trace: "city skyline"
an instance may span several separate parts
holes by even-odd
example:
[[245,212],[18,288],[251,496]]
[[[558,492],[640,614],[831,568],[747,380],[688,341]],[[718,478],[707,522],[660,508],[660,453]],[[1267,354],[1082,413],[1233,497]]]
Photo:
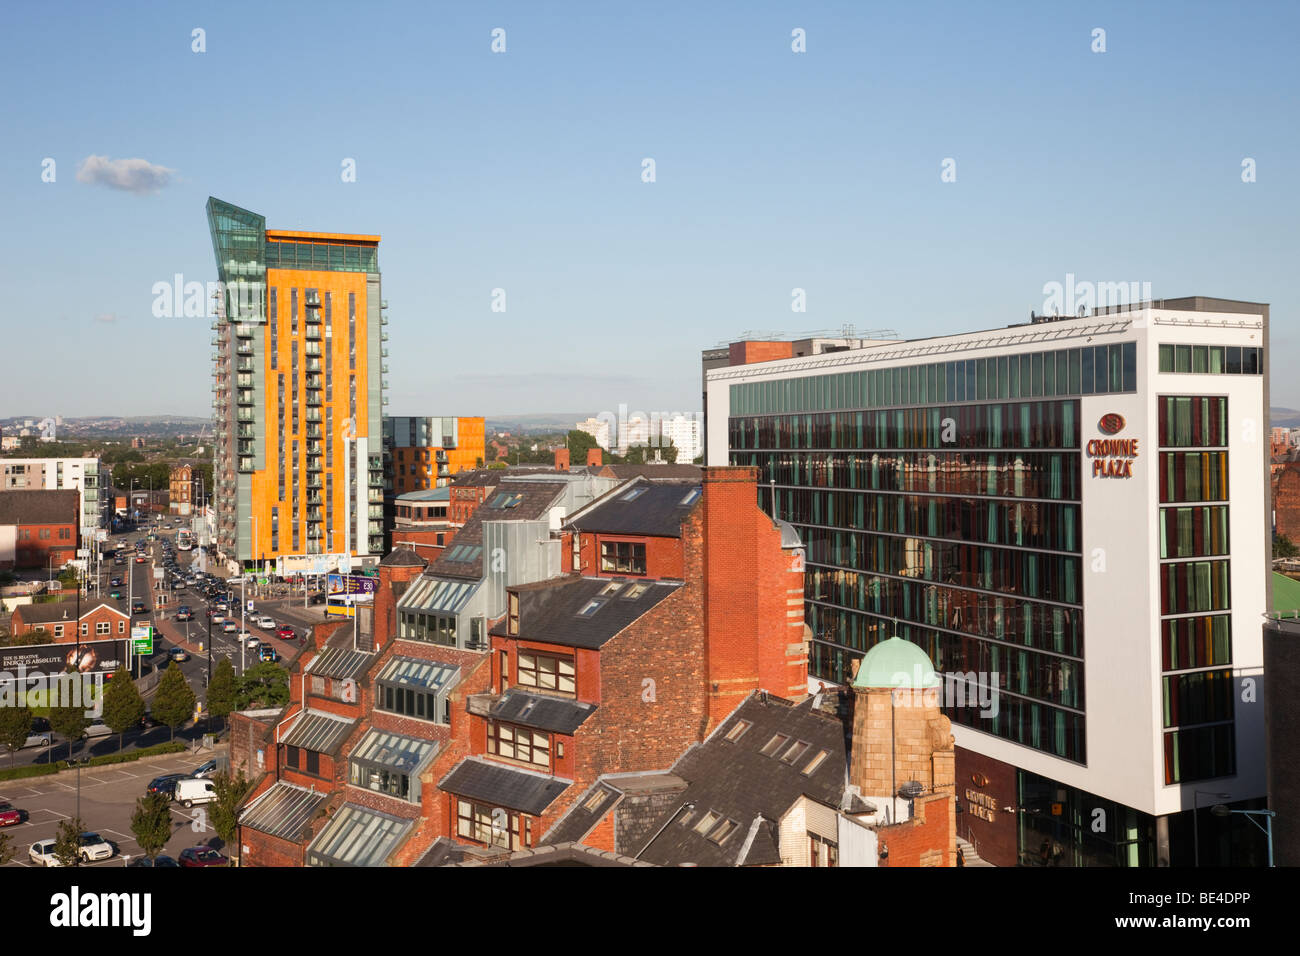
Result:
[[[15,90],[10,150],[1,158],[13,218],[27,226],[2,241],[18,283],[0,328],[16,354],[36,353],[57,335],[67,382],[45,402],[42,364],[19,363],[0,390],[0,410],[83,416],[108,406],[115,415],[207,415],[208,319],[155,317],[156,286],[217,280],[198,211],[209,195],[236,197],[276,225],[380,234],[392,325],[391,413],[508,415],[534,409],[698,411],[699,350],[752,334],[888,329],[912,339],[1015,324],[1046,308],[1051,283],[1136,284],[1159,298],[1206,294],[1267,300],[1278,316],[1271,349],[1282,367],[1300,356],[1286,318],[1300,303],[1285,279],[1295,246],[1286,212],[1295,202],[1295,127],[1274,122],[1294,69],[1284,45],[1298,14],[1283,4],[1258,8],[1272,28],[1221,17],[1209,5],[1099,6],[1083,16],[940,5],[935,15],[949,30],[836,5],[803,12],[763,4],[738,17],[680,6],[565,23],[511,4],[484,14],[394,5],[383,23],[353,23],[345,10],[259,12],[256,33],[243,28],[249,8],[236,3],[208,12],[151,7],[146,19],[85,7],[76,33],[22,10],[5,66]],[[300,85],[305,64],[348,57],[374,64],[362,82],[319,97]],[[1270,403],[1300,408],[1300,382],[1277,375]],[[293,98],[295,129],[283,125],[277,101]],[[1207,145],[1186,149],[1189,128],[1207,130]],[[491,357],[465,357],[486,333]],[[494,29],[504,30],[505,51],[493,53]],[[110,376],[97,363],[119,356]]]

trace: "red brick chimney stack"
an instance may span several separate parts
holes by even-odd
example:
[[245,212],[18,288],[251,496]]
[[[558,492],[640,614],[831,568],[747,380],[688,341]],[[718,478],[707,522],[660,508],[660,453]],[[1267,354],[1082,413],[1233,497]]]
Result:
[[602,466],[603,462],[602,449],[599,447],[594,447],[587,450],[586,466],[598,468]]
[[570,451],[566,448],[560,448],[555,451],[555,467],[557,471],[566,472],[570,470]]

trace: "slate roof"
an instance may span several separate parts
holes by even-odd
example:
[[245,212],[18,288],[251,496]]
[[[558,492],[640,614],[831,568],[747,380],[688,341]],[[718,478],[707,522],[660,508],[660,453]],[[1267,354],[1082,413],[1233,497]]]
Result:
[[[514,588],[519,598],[519,639],[587,649],[598,649],[684,585],[678,581],[590,578],[572,575]],[[504,620],[490,633],[508,637]],[[647,585],[639,597],[628,597],[636,585]],[[601,602],[592,614],[581,614],[593,601]],[[616,594],[603,594],[612,585],[620,585]]]
[[[661,816],[650,844],[635,854],[638,858],[662,865],[737,866],[779,862],[778,829],[780,819],[801,796],[838,809],[845,791],[847,756],[842,723],[812,708],[812,697],[796,705],[758,691],[745,700],[702,744],[694,745],[673,765],[672,772],[689,783],[672,808]],[[719,844],[708,839],[725,820],[734,826]],[[822,750],[828,754],[810,774],[803,773]],[[709,813],[718,819],[701,834],[697,828]],[[726,737],[743,722],[750,725],[732,741]],[[774,747],[780,736],[788,739]]]
[[428,563],[412,549],[402,547],[394,550],[381,560],[380,565],[392,567],[424,566]]
[[563,792],[571,785],[571,781],[536,772],[513,768],[478,757],[467,757],[454,767],[437,785],[444,792],[470,798],[532,815],[540,815]]
[[698,482],[684,481],[655,482],[639,479],[619,486],[578,511],[566,522],[565,527],[576,531],[680,538],[682,522],[700,502],[702,485]]
[[568,842],[523,849],[510,854],[487,859],[466,859],[455,862],[448,862],[443,865],[458,866],[524,867],[541,866],[582,867],[649,867],[654,865],[615,853],[597,849],[574,842]]
[[541,844],[558,844],[568,841],[581,842],[598,822],[622,803],[629,796],[643,797],[648,794],[671,794],[684,792],[687,787],[686,781],[665,770],[639,773],[604,775],[576,801],[566,813],[543,837]]
[[[16,525],[61,524],[79,525],[80,491],[73,489],[48,490],[44,489],[0,491],[0,526]],[[63,543],[69,547],[77,547],[74,539]]]
[[296,842],[301,838],[319,808],[329,797],[328,793],[315,791],[280,780],[247,807],[240,816],[240,825],[283,839]]
[[498,698],[486,715],[492,719],[536,729],[571,735],[595,712],[596,704],[553,697],[512,688]]
[[609,464],[598,471],[600,475],[624,480],[637,477],[643,477],[655,480],[693,480],[700,483],[703,474],[701,466],[690,464],[659,464],[655,465]]
[[[534,520],[544,515],[565,490],[565,486],[554,481],[538,482],[509,478],[501,481],[494,493],[490,493],[456,535],[451,547],[444,551],[424,572],[428,576],[480,579],[483,575],[482,549],[484,521],[509,520]],[[459,546],[477,550],[472,556],[462,560],[453,560]],[[518,501],[510,507],[500,507],[506,495],[518,497]]]
[[[77,603],[75,597],[49,603],[21,605],[14,610],[18,620],[25,625],[31,625],[67,622],[73,623],[77,616]],[[85,618],[100,607],[105,606],[125,617],[130,617],[124,607],[125,602],[120,602],[110,599],[90,600],[81,601],[81,618]],[[102,634],[99,639],[106,639]],[[113,638],[120,637],[114,633]]]

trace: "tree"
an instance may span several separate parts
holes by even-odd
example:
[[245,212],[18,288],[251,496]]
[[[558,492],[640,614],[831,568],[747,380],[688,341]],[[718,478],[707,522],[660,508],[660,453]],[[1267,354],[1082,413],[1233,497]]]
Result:
[[570,452],[571,463],[575,465],[586,463],[587,453],[590,449],[598,447],[595,437],[587,432],[575,429],[568,432],[567,437],[567,446]]
[[1286,535],[1280,534],[1275,534],[1273,540],[1273,558],[1296,558],[1300,551],[1290,540]]
[[[237,831],[239,809],[252,786],[240,771],[233,775],[225,772],[216,774],[213,779],[216,798],[211,805],[211,822],[219,838],[233,851],[236,847],[235,839]],[[238,855],[232,852],[232,856],[238,859]]]
[[24,746],[32,728],[33,716],[30,710],[25,706],[0,706],[0,743],[11,753],[11,767],[16,762],[16,752]]
[[50,706],[49,719],[52,730],[65,738],[68,743],[68,755],[71,759],[73,742],[82,738],[88,723],[85,711],[91,702],[85,700],[79,701],[74,682],[81,682],[81,675],[70,671],[50,681],[49,702]]
[[14,856],[12,840],[8,833],[0,832],[0,866],[5,866],[13,860]]
[[281,707],[289,702],[288,674],[283,667],[271,662],[263,662],[247,670],[237,681],[236,705],[237,709],[244,710],[253,707]]
[[125,730],[138,726],[145,713],[145,704],[128,672],[122,667],[113,674],[104,693],[103,720],[108,727],[119,735],[119,752],[123,747]]
[[178,665],[167,668],[158,684],[153,701],[152,708],[152,715],[171,729],[171,739],[174,740],[175,730],[192,717],[196,701],[195,694]]
[[82,862],[80,842],[80,835],[84,830],[84,824],[78,816],[60,822],[57,827],[53,855],[64,866],[79,866]]
[[151,792],[136,800],[136,808],[131,819],[130,828],[146,857],[152,860],[164,849],[172,833],[172,820],[169,797],[162,793]]
[[230,657],[223,657],[218,663],[208,688],[207,697],[207,707],[210,715],[221,719],[224,727],[225,718],[235,709],[237,694],[236,680]]

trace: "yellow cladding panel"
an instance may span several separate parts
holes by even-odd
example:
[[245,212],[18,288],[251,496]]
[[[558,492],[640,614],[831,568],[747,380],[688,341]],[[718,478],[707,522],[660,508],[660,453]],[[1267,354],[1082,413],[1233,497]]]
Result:
[[[367,281],[364,273],[283,269],[267,269],[267,286],[277,293],[276,369],[271,368],[271,319],[262,330],[266,467],[251,474],[252,515],[257,517],[253,554],[255,559],[307,552],[305,511],[297,549],[293,548],[294,512],[292,469],[293,440],[299,441],[299,494],[304,501],[307,495],[306,449],[307,435],[305,384],[307,357],[303,348],[298,371],[299,427],[296,433],[292,429],[293,386],[292,377],[292,351],[295,340],[306,346],[306,289],[316,289],[321,296],[320,325],[310,327],[321,330],[320,376],[323,384],[328,349],[332,371],[332,402],[324,390],[320,426],[324,433],[327,409],[333,409],[333,434],[325,434],[322,440],[333,444],[331,456],[322,455],[321,496],[324,500],[326,477],[333,475],[333,515],[341,533],[346,513],[342,424],[349,416],[349,376],[357,376],[356,437],[368,437]],[[356,295],[356,369],[349,369],[348,294]],[[279,501],[278,430],[285,430],[285,501]],[[279,506],[279,549],[271,550],[271,508]],[[342,549],[344,534],[331,541],[330,529],[321,524],[327,536],[321,543],[323,551]],[[286,420],[279,420],[278,376],[284,376]],[[326,294],[332,295],[330,333],[327,338],[324,307]],[[298,289],[298,324],[294,335],[291,290]],[[335,234],[279,233],[284,235],[341,238]],[[365,519],[358,515],[358,532],[364,535]],[[345,238],[377,240],[377,237],[355,237]],[[321,513],[329,513],[323,499]]]

